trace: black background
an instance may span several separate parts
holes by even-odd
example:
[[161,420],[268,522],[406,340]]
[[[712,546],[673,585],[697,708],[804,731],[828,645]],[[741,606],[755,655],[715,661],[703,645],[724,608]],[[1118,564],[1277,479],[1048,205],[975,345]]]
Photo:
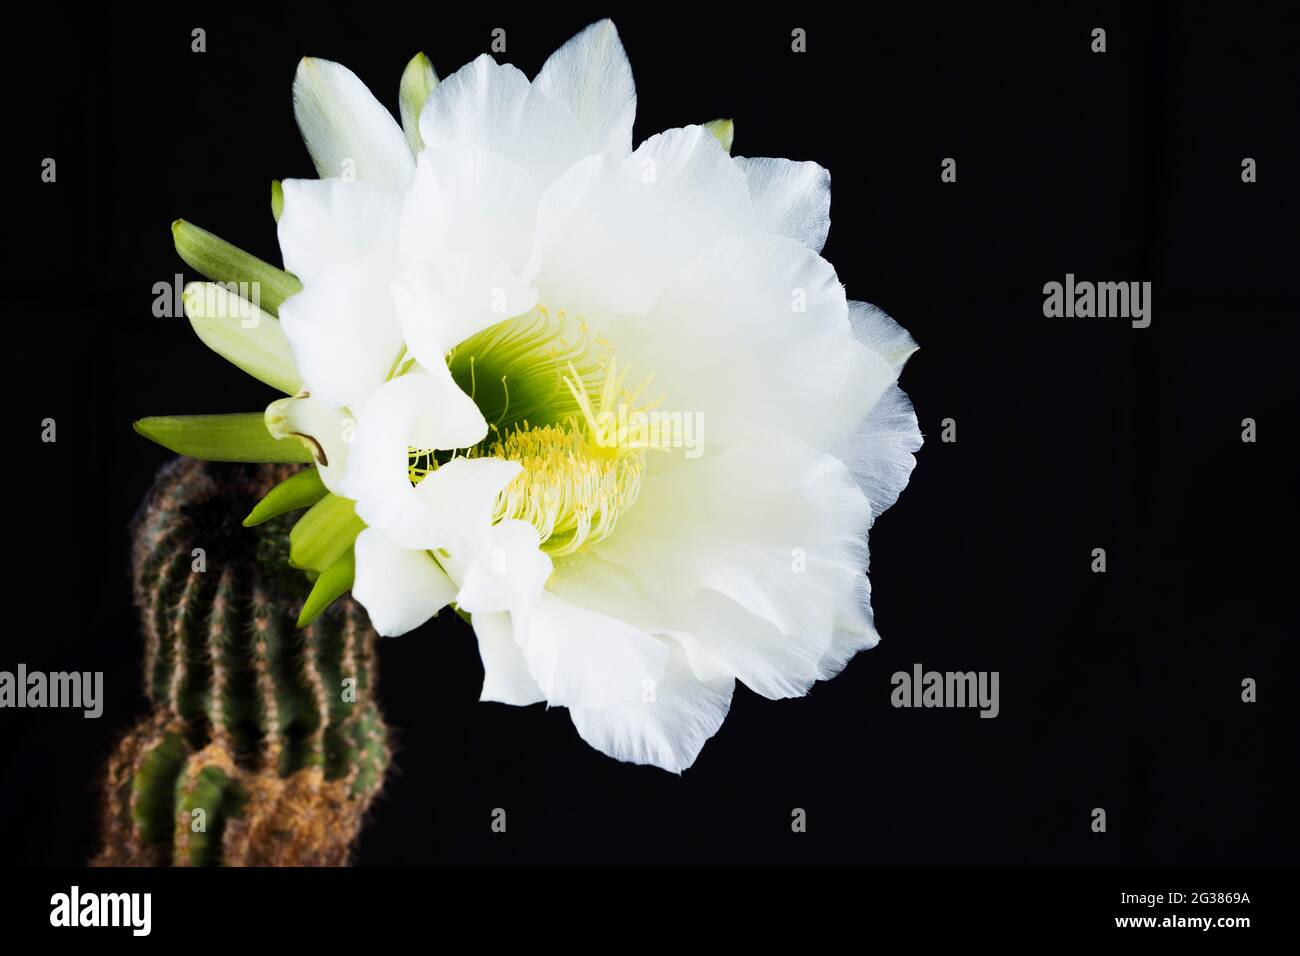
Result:
[[[7,118],[6,392],[15,443],[5,456],[7,617],[0,668],[104,670],[106,708],[97,722],[61,710],[0,713],[0,858],[12,863],[82,863],[96,848],[98,766],[145,707],[137,679],[141,648],[127,580],[127,523],[166,453],[131,433],[130,421],[146,414],[260,410],[272,395],[200,345],[184,320],[152,317],[153,284],[188,271],[173,252],[169,224],[181,216],[278,262],[269,180],[315,174],[293,124],[289,83],[304,53],[345,62],[395,111],[398,76],[412,53],[424,49],[442,77],[487,49],[493,27],[507,30],[508,59],[532,75],[552,50],[591,20],[614,15],[638,81],[637,141],[663,128],[734,116],[737,154],[816,159],[833,173],[832,227],[825,252],[853,297],[882,305],[922,344],[901,377],[927,437],[909,487],[870,536],[880,646],[801,700],[770,702],[740,687],[726,723],[684,777],[613,762],[581,742],[564,711],[477,703],[482,671],[471,632],[453,618],[381,644],[381,698],[397,739],[396,766],[361,842],[359,862],[1269,863],[1297,861],[1295,671],[1282,660],[1295,636],[1297,315],[1297,21],[1284,5],[1018,6],[960,12],[925,6],[737,8],[728,16],[693,6],[576,7],[365,3],[240,14],[203,11],[83,21],[51,7],[6,32]],[[1001,714],[891,708],[889,675],[918,661],[928,668],[1000,671]],[[1044,319],[1041,287],[1070,271],[1081,279],[1153,283],[1153,325],[1139,331],[1121,319]],[[508,834],[490,833],[492,808],[508,810]],[[43,157],[58,159],[57,184],[39,182]],[[957,159],[958,183],[940,183],[941,158]],[[58,444],[40,443],[39,422],[57,419]],[[1092,548],[1107,549],[1108,573],[1090,573]],[[1091,29],[1107,29],[1108,52],[1090,53]],[[808,53],[790,52],[793,27],[808,30]],[[191,28],[207,30],[207,53],[190,53]],[[1107,809],[1108,832],[1091,833],[1091,808]],[[1258,680],[1258,703],[1240,701],[1242,678]],[[1242,418],[1257,419],[1258,443],[1240,441]],[[1240,181],[1245,156],[1258,160],[1258,183]],[[794,807],[807,810],[808,833],[790,832]],[[957,420],[957,443],[938,441],[946,417]]]

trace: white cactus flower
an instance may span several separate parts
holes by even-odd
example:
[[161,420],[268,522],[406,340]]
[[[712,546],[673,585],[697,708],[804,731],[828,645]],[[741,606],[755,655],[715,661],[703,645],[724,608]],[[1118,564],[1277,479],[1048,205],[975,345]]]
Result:
[[[222,286],[191,286],[187,312],[205,342],[289,396],[272,403],[260,424],[246,417],[144,420],[139,429],[181,452],[242,460],[305,458],[316,465],[273,491],[249,522],[311,504],[295,531],[295,562],[320,572],[306,617],[349,588],[382,634],[404,634],[451,604],[472,622],[485,668],[482,700],[567,707],[580,736],[606,755],[681,772],[724,721],[737,680],[770,699],[802,695],[876,640],[866,573],[868,528],[906,486],[922,436],[897,376],[916,343],[880,309],[851,300],[821,252],[829,227],[829,173],[815,163],[730,156],[730,123],[666,130],[631,148],[637,92],[615,26],[604,20],[579,33],[551,57],[534,80],[484,55],[439,83],[421,55],[402,78],[400,126],[351,71],[329,61],[303,60],[294,83],[294,112],[321,179],[284,181],[277,199],[285,275],[253,259],[247,274],[270,278],[272,305],[251,323],[224,315]],[[190,248],[216,238],[181,224],[181,254],[219,281],[233,277]],[[204,436],[226,426],[226,445]]]

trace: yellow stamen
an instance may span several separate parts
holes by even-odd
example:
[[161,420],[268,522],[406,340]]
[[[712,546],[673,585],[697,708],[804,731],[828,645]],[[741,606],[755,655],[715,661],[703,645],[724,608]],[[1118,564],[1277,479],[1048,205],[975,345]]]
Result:
[[645,461],[643,451],[611,456],[595,448],[577,422],[571,419],[562,425],[533,428],[525,424],[481,451],[471,450],[471,458],[483,454],[521,462],[524,469],[500,494],[493,520],[525,519],[537,529],[543,549],[555,555],[571,554],[586,544],[604,539],[614,528],[619,516],[632,506],[638,495]]
[[[488,415],[490,435],[475,447],[458,452],[409,449],[408,478],[415,485],[457,453],[472,458],[491,456],[521,462],[524,470],[500,493],[492,520],[526,520],[537,529],[543,549],[556,556],[570,554],[607,536],[639,495],[647,449],[671,447],[641,414],[663,400],[638,405],[640,397],[655,377],[651,374],[633,388],[627,388],[631,366],[620,367],[609,344],[599,334],[593,337],[606,354],[598,359],[591,355],[592,331],[584,317],[539,305],[532,316],[492,328],[457,347],[448,360],[461,385]],[[574,322],[580,335],[572,344],[565,335],[566,322]],[[527,419],[543,414],[547,424],[533,427]]]

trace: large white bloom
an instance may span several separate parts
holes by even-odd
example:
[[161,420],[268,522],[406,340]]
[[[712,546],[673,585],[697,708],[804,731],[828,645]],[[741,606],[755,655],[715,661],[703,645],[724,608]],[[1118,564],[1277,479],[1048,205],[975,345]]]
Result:
[[[422,106],[403,102],[404,130],[349,70],[328,61],[304,59],[294,83],[294,110],[321,179],[285,181],[279,237],[285,265],[304,285],[278,311],[301,391],[268,409],[269,428],[309,443],[328,491],[356,504],[354,593],[382,634],[401,635],[452,603],[472,620],[485,670],[482,700],[567,707],[582,738],[609,756],[681,772],[722,724],[737,680],[770,699],[801,695],[875,641],[867,576],[867,530],[906,485],[921,439],[913,410],[895,380],[915,345],[905,331],[875,307],[848,300],[832,266],[819,255],[829,228],[829,173],[814,163],[732,157],[706,126],[667,130],[631,149],[636,92],[615,27],[606,20],[584,30],[553,55],[534,79],[485,55],[433,86]],[[646,432],[651,410],[670,430]]]

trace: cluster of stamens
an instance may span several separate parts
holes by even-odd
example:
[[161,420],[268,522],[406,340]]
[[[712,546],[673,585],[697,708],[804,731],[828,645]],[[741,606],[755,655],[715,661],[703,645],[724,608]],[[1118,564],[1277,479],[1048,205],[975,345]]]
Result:
[[643,451],[612,455],[594,444],[584,428],[572,419],[558,426],[531,427],[526,423],[487,446],[483,453],[522,463],[523,471],[500,493],[494,520],[519,519],[527,521],[537,530],[544,549],[555,555],[569,554],[610,534],[618,519],[637,499],[645,460]]
[[[608,536],[639,494],[648,444],[643,433],[628,426],[628,413],[653,377],[649,377],[633,390],[623,388],[629,369],[619,370],[607,341],[596,339],[605,356],[577,368],[574,355],[585,361],[591,353],[585,344],[578,348],[556,335],[546,344],[527,339],[553,324],[556,318],[539,307],[538,320],[496,332],[479,347],[457,347],[471,374],[469,385],[472,398],[481,389],[482,379],[476,378],[477,354],[511,353],[510,371],[501,375],[501,393],[510,397],[509,376],[535,386],[553,374],[566,410],[558,419],[538,426],[525,420],[489,422],[490,436],[477,446],[454,454],[461,457],[476,458],[491,456],[519,462],[524,470],[499,494],[493,521],[515,519],[527,521],[536,529],[544,549],[554,555],[567,555]],[[416,485],[452,453],[410,449],[407,476]],[[589,335],[585,322],[578,322],[584,341]],[[641,413],[658,402],[636,406]]]

